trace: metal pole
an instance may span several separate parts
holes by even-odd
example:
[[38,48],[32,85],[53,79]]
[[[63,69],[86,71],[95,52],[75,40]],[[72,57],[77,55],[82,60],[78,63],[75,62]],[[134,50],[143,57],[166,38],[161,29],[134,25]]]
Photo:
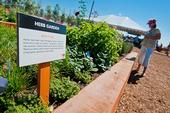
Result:
[[89,16],[89,21],[93,10],[93,9],[95,1],[96,0],[93,0],[92,7],[91,5],[91,10]]

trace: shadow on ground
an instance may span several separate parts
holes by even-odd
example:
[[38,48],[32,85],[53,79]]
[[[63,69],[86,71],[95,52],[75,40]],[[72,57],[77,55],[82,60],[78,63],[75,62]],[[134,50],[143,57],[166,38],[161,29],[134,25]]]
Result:
[[139,74],[136,70],[133,70],[130,75],[128,82],[128,84],[137,84],[137,81],[141,79],[140,78],[144,77],[143,76]]
[[134,61],[136,60],[136,57],[132,57],[130,58],[126,58],[127,60]]

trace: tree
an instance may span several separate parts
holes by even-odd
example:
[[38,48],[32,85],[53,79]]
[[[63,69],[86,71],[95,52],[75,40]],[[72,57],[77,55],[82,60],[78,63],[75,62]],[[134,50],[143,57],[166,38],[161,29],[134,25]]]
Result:
[[65,12],[62,12],[61,19],[61,23],[65,22],[66,18],[66,16]]
[[5,7],[10,7],[10,6],[12,2],[11,0],[5,0]]
[[74,15],[73,17],[70,13],[67,17],[66,22],[70,25],[71,24],[72,25],[73,24],[75,19],[74,20]]
[[38,3],[35,7],[35,14],[36,16],[40,16],[41,5]]
[[40,11],[40,17],[44,17],[44,9],[41,8]]
[[19,0],[18,4],[17,2],[17,7],[16,7],[18,11],[23,12],[25,12],[25,0]]
[[3,0],[0,0],[0,5],[4,4],[3,3]]
[[78,17],[83,18],[86,16],[87,7],[86,9],[86,4],[85,0],[79,0],[78,3],[79,1],[79,6],[80,16]]
[[60,8],[59,4],[56,4],[53,11],[53,18],[55,22],[60,20]]
[[12,4],[10,3],[13,1],[9,0],[5,0],[6,5]]
[[12,2],[12,6],[16,7],[20,2],[22,0],[11,0]]
[[50,5],[49,4],[46,8],[46,17],[48,20],[52,19],[52,10]]
[[24,3],[25,8],[25,12],[30,14],[32,14],[30,15],[35,14],[36,10],[36,6],[35,2],[34,2],[31,0],[26,0]]

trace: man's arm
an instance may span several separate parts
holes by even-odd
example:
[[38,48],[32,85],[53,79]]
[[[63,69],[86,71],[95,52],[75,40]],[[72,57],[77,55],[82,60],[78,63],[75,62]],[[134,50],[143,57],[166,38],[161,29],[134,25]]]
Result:
[[161,36],[161,34],[159,33],[155,34],[157,35],[151,36],[146,36],[144,37],[152,40],[159,40]]

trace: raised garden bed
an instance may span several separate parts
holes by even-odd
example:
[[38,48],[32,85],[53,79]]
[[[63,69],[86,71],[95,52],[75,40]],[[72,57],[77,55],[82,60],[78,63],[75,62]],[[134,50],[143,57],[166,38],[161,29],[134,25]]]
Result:
[[[51,77],[50,100],[50,105],[57,101],[56,105],[60,105],[78,93],[82,88],[83,90],[86,88],[85,86],[94,80],[94,81],[98,80],[100,74],[109,69],[113,65],[117,63],[123,50],[122,49],[123,41],[121,37],[122,35],[117,32],[116,30],[109,28],[109,26],[103,23],[95,24],[83,22],[80,28],[72,27],[67,29],[67,52],[65,60],[55,61],[51,63]],[[16,62],[16,57],[17,49],[16,42],[17,44],[16,36],[16,32],[15,28],[11,27],[8,28],[4,26],[0,26],[0,75],[8,79],[9,83],[8,87],[5,93],[0,96],[0,112],[6,111],[6,113],[13,111],[16,113],[19,113],[19,111],[25,111],[29,113],[32,112],[40,113],[44,113],[48,112],[45,105],[44,107],[41,102],[37,96],[36,90],[37,80],[37,65],[29,66],[22,68],[17,67]],[[98,78],[95,80],[93,79]]]
[[120,61],[109,70],[104,73],[99,77],[83,89],[75,96],[54,110],[53,113],[114,113],[119,102],[123,91],[128,79],[135,61],[135,59],[137,55],[138,54],[133,52],[129,54],[126,57]]

